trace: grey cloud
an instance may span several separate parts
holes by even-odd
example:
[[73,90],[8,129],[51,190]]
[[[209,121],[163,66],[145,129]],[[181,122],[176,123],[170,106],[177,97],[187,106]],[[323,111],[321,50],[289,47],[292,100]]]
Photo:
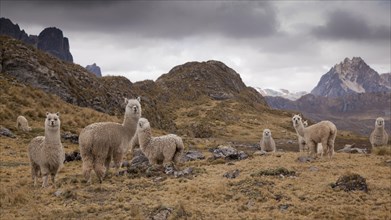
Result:
[[327,22],[325,25],[316,27],[312,29],[312,34],[320,39],[331,40],[389,40],[391,37],[391,31],[390,26],[384,26],[386,25],[378,26],[370,25],[364,18],[347,11],[342,11],[338,10],[329,14],[327,18]]
[[3,5],[2,14],[17,16],[23,22],[34,25],[34,23],[54,25],[61,24],[64,29],[69,29],[90,32],[103,32],[115,34],[129,33],[134,35],[146,37],[159,37],[177,39],[197,35],[218,35],[230,38],[252,38],[269,36],[276,33],[278,29],[278,20],[273,5],[268,2],[236,2],[204,1],[200,2],[188,1],[69,1],[22,1],[6,1]]

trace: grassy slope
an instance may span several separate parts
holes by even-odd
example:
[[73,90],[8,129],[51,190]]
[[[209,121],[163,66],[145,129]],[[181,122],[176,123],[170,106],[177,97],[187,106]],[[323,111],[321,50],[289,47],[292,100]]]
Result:
[[[62,115],[62,130],[77,133],[85,126],[93,122],[102,121],[119,121],[123,119],[94,111],[90,109],[77,107],[63,102],[59,98],[25,86],[21,86],[0,75],[0,118],[1,124],[16,133],[17,139],[0,137],[0,219],[71,218],[97,218],[108,219],[112,218],[143,219],[159,208],[165,207],[174,208],[170,218],[213,219],[308,218],[346,218],[350,219],[371,218],[387,219],[391,210],[391,169],[385,162],[390,156],[336,154],[335,158],[331,161],[325,159],[306,164],[295,162],[300,153],[289,152],[259,157],[255,157],[229,165],[221,161],[210,162],[207,160],[184,163],[181,168],[194,167],[197,174],[193,179],[167,177],[165,181],[155,181],[155,178],[118,176],[110,175],[100,186],[94,178],[94,184],[88,187],[81,176],[81,162],[67,163],[58,175],[58,189],[33,187],[27,155],[27,145],[32,138],[38,135],[43,135],[43,119],[46,111],[60,111]],[[211,154],[205,149],[229,141],[239,141],[249,143],[257,143],[264,127],[270,127],[274,133],[280,148],[291,150],[297,146],[286,144],[286,140],[295,138],[288,117],[279,116],[266,110],[257,114],[247,110],[236,103],[205,100],[196,106],[183,105],[175,113],[178,130],[197,121],[206,122],[215,127],[218,138],[209,139],[185,137],[185,147],[201,149],[208,157]],[[370,189],[369,193],[335,191],[330,188],[330,184],[347,172],[355,172],[365,177]],[[267,177],[254,177],[250,175],[262,169],[281,167],[299,172],[298,176],[293,178]],[[15,119],[21,113],[28,118],[33,131],[27,134],[14,130]],[[366,143],[366,138],[360,139],[349,133],[344,132],[337,139],[338,144],[355,142]],[[221,176],[226,172],[238,168],[241,172],[237,179],[229,180]],[[64,145],[66,153],[78,149],[77,145],[65,141]],[[53,194],[58,190],[63,191],[59,197]],[[309,167],[317,167],[319,171],[311,171]],[[279,209],[285,205],[289,206],[287,210]],[[162,134],[162,131],[155,131],[156,134]],[[129,154],[127,160],[131,159]]]

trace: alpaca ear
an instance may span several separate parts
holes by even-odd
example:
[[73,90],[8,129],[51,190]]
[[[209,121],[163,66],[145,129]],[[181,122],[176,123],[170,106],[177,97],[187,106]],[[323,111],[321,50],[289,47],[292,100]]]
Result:
[[137,98],[138,102],[141,102],[141,97],[139,95]]
[[48,112],[46,112],[46,116],[47,116],[51,113]]
[[124,101],[124,103],[127,104],[128,100],[125,96]]
[[58,111],[56,114],[59,118],[60,114]]
[[140,121],[139,123],[139,127],[142,127],[142,123]]

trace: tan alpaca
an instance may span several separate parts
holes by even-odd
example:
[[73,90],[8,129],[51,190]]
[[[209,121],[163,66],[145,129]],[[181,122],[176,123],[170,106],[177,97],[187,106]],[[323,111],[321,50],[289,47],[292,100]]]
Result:
[[386,131],[385,130],[385,123],[383,118],[379,117],[378,119],[377,117],[375,124],[375,128],[371,134],[370,137],[370,142],[372,146],[372,147],[383,146],[387,145],[388,141],[388,135]]
[[[310,150],[306,147],[304,137],[300,136],[297,131],[296,131],[298,138],[299,148],[299,152],[309,151]],[[321,157],[323,156],[323,145],[320,143],[318,143],[317,146],[317,155]],[[306,127],[308,127],[308,122],[307,120],[303,122],[303,126]]]
[[111,122],[106,122],[96,123],[89,125],[82,130],[79,136],[79,143],[80,151],[83,163],[83,174],[87,181],[91,184],[91,170],[94,170],[100,182],[102,182],[103,178],[108,171],[111,160],[113,159],[117,172],[120,167],[124,156],[130,147],[132,139],[137,129],[137,122],[141,115],[141,111],[140,98],[134,99],[125,99],[126,106],[125,111],[124,120],[122,124]]
[[184,149],[184,145],[182,140],[179,136],[172,134],[162,136],[158,137],[152,137],[151,128],[148,120],[144,118],[140,118],[138,124],[137,131],[138,139],[140,146],[141,150],[148,159],[151,165],[161,164],[166,165],[172,162],[178,164]]
[[60,123],[59,113],[53,114],[47,112],[45,122],[45,136],[40,136],[36,137],[32,140],[28,146],[28,150],[31,168],[32,177],[34,181],[34,187],[36,184],[36,180],[39,176],[43,175],[43,182],[42,187],[47,187],[48,183],[48,175],[50,175],[52,180],[53,186],[55,182],[55,177],[58,172],[61,168],[63,164],[65,157],[60,135],[60,129],[61,121]]
[[30,128],[32,127],[29,127],[27,119],[23,116],[18,116],[17,119],[16,128],[19,130],[20,129],[25,132],[33,130]]
[[330,159],[334,153],[334,144],[337,133],[337,128],[332,122],[328,121],[322,121],[316,124],[312,125],[308,127],[304,127],[302,120],[300,115],[294,115],[292,119],[293,125],[297,133],[304,138],[305,143],[309,150],[311,154],[315,154],[317,151],[317,143],[321,143],[323,148],[326,147],[326,154],[328,154]]
[[260,146],[262,151],[271,152],[276,152],[276,145],[274,139],[272,137],[271,131],[268,129],[264,129],[263,134],[263,136],[260,142]]

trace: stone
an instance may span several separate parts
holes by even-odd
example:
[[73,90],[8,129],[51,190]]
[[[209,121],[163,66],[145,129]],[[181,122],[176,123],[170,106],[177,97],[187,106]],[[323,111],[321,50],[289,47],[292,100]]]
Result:
[[228,160],[242,160],[248,158],[248,155],[242,151],[239,151],[234,148],[230,146],[222,146],[222,145],[215,148],[209,149],[210,152],[212,152],[214,160],[215,159],[217,159],[222,158]]
[[361,191],[368,192],[368,186],[366,182],[366,179],[358,174],[352,173],[344,175],[340,177],[339,177],[335,184],[331,184],[331,187],[334,189],[343,190],[347,192],[350,191],[357,191],[357,190]]
[[61,134],[61,136],[64,140],[68,140],[72,143],[74,144],[78,144],[78,140],[79,138],[77,134],[73,134],[73,133],[66,131],[68,132],[63,132],[65,133]]
[[297,161],[303,163],[310,162],[315,161],[313,160],[315,159],[310,156],[301,156],[297,158]]
[[64,162],[80,161],[82,159],[80,153],[81,152],[75,151],[74,151],[70,153],[65,153],[65,158]]
[[0,127],[0,136],[3,136],[12,138],[16,138],[16,137],[9,129],[2,127]]
[[185,152],[182,157],[182,161],[184,162],[197,160],[201,160],[205,159],[205,156],[202,154],[203,153],[195,150],[190,150],[186,152]]
[[62,195],[63,193],[64,192],[60,189],[55,192],[54,193],[55,196],[58,197]]
[[233,179],[237,177],[238,175],[239,177],[240,171],[238,169],[234,169],[236,170],[229,171],[222,176],[229,179]]
[[86,68],[89,72],[93,73],[94,75],[98,77],[102,77],[101,71],[100,67],[96,65],[96,63],[91,64],[93,65],[87,65]]
[[151,217],[148,218],[148,220],[167,220],[171,213],[172,213],[173,209],[171,208],[163,207],[161,207],[153,213]]
[[193,173],[193,169],[194,168],[190,167],[188,168],[187,168],[181,171],[174,171],[174,175],[177,179],[179,177],[191,175]]
[[258,150],[259,151],[255,151],[253,154],[253,156],[262,156],[267,154],[267,152],[266,151]]
[[343,149],[338,150],[337,152],[352,153],[367,154],[367,149],[363,149],[354,147],[356,145],[354,144],[350,145],[346,144]]
[[56,57],[62,60],[66,61],[73,62],[73,58],[69,50],[69,43],[68,38],[67,38],[63,36],[63,32],[59,29],[55,27],[48,27],[50,28],[45,28],[38,36],[38,41],[37,48],[47,52]]

